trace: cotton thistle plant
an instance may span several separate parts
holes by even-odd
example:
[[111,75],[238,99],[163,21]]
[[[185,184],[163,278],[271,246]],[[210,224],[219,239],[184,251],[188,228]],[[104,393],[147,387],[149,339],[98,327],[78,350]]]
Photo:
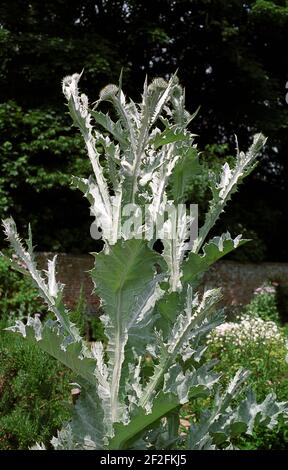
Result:
[[[9,329],[34,342],[73,371],[81,392],[71,418],[51,441],[55,449],[160,449],[171,448],[204,449],[233,448],[233,436],[252,432],[254,424],[261,422],[272,428],[280,415],[287,414],[287,404],[277,402],[273,394],[258,405],[252,392],[237,408],[232,408],[232,400],[242,389],[249,372],[240,370],[222,395],[219,386],[220,376],[212,370],[216,361],[204,362],[207,335],[223,321],[222,313],[214,309],[221,295],[218,289],[207,290],[202,297],[196,291],[199,278],[215,261],[245,242],[240,235],[234,239],[227,233],[206,242],[207,236],[239,184],[254,169],[257,155],[266,141],[260,133],[256,135],[247,153],[240,152],[237,145],[235,162],[232,168],[225,162],[220,175],[211,176],[212,199],[205,221],[193,243],[187,244],[193,216],[182,212],[175,225],[165,212],[175,203],[167,197],[167,188],[173,174],[177,176],[177,194],[184,194],[186,177],[182,163],[189,160],[192,173],[198,161],[197,149],[194,138],[188,127],[194,116],[185,109],[185,94],[175,75],[168,82],[157,78],[148,85],[146,80],[140,105],[126,98],[120,85],[109,85],[102,90],[94,108],[89,107],[88,98],[78,91],[79,74],[63,79],[63,89],[74,124],[81,132],[94,175],[87,179],[74,176],[71,182],[87,196],[104,242],[104,249],[95,255],[95,267],[91,272],[96,295],[100,297],[105,314],[101,316],[108,344],[97,342],[90,348],[73,323],[63,302],[63,286],[56,280],[56,258],[48,262],[47,271],[37,270],[30,231],[26,248],[19,237],[13,219],[3,221],[6,236],[21,263],[11,260],[12,265],[31,276],[48,308],[55,316],[54,320],[41,321],[37,315],[28,318],[26,323],[19,321]],[[185,437],[178,432],[180,406],[191,400],[215,394],[214,409],[204,411],[199,422],[193,424]],[[132,237],[122,224],[122,216],[128,203],[141,222]],[[163,251],[160,255],[153,248],[157,235],[153,228],[160,214],[162,218]],[[114,110],[115,120],[100,110],[102,102],[108,102]],[[150,375],[144,374],[147,357],[152,369]],[[143,219],[143,207],[147,215]]]

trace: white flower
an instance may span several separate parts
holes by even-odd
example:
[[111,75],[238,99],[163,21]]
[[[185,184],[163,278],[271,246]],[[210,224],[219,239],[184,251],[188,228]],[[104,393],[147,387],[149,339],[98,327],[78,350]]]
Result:
[[283,336],[277,325],[271,321],[265,321],[260,318],[250,318],[249,315],[243,315],[237,318],[240,320],[237,323],[233,322],[227,322],[215,328],[215,329],[209,336],[209,343],[218,344],[223,348],[223,341],[232,345],[240,346],[244,348],[250,346],[257,345],[261,345],[269,346],[279,342],[284,345],[285,341]]

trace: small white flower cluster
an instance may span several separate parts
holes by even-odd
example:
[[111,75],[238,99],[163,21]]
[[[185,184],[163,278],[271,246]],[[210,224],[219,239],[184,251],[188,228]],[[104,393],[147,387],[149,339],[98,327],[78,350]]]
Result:
[[227,322],[220,325],[208,336],[208,344],[214,344],[223,345],[228,342],[231,346],[235,345],[239,347],[244,347],[250,344],[254,345],[259,344],[267,346],[269,344],[271,345],[276,343],[285,345],[285,340],[278,326],[273,321],[265,321],[257,317],[251,317],[248,315],[243,315],[238,317],[237,318],[238,322]]
[[256,288],[254,291],[254,295],[261,294],[275,294],[276,292],[276,288],[278,284],[275,282],[271,284],[265,284],[260,287]]

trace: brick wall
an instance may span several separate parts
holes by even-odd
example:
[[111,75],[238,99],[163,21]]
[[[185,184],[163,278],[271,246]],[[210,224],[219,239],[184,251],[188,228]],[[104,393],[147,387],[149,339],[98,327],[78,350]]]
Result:
[[[64,291],[64,298],[65,302],[69,308],[75,307],[79,298],[82,289],[86,300],[89,313],[97,312],[99,305],[99,301],[95,295],[92,295],[93,285],[91,278],[88,271],[92,269],[94,263],[94,259],[92,255],[78,255],[59,253],[57,257],[57,280],[65,284]],[[47,259],[53,259],[54,253],[41,252],[37,254],[37,260],[41,269],[46,269]]]
[[[204,283],[207,288],[218,287],[223,287],[223,304],[235,306],[249,303],[253,295],[254,290],[265,282],[270,281],[275,281],[283,285],[288,285],[288,264],[282,263],[242,263],[231,261],[220,261],[214,265],[204,277]],[[96,312],[99,307],[99,302],[96,297],[91,295],[93,289],[93,285],[88,272],[93,266],[94,259],[92,255],[74,255],[61,253],[58,256],[57,270],[58,274],[58,279],[65,284],[64,293],[65,301],[70,308],[74,306],[78,299],[82,288],[87,302],[88,308],[91,313]],[[38,253],[38,261],[41,268],[46,268],[46,262],[47,258],[52,259],[54,253]]]
[[223,287],[223,303],[226,305],[244,305],[250,302],[253,296],[254,290],[267,282],[276,282],[282,286],[288,286],[288,263],[243,263],[231,261],[220,261],[214,264],[205,275],[204,279],[206,288],[219,287]]

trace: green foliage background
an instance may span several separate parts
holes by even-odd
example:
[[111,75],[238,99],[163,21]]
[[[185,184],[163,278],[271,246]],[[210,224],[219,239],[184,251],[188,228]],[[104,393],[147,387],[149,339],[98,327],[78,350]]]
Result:
[[68,370],[60,365],[48,355],[39,350],[37,346],[17,336],[7,332],[5,328],[10,326],[17,320],[36,313],[42,316],[46,314],[46,310],[29,278],[24,277],[19,273],[11,270],[4,258],[0,258],[0,387],[0,450],[27,449],[35,444],[40,435],[49,447],[51,437],[63,422],[69,418],[71,402],[70,395],[70,388],[71,375]]

